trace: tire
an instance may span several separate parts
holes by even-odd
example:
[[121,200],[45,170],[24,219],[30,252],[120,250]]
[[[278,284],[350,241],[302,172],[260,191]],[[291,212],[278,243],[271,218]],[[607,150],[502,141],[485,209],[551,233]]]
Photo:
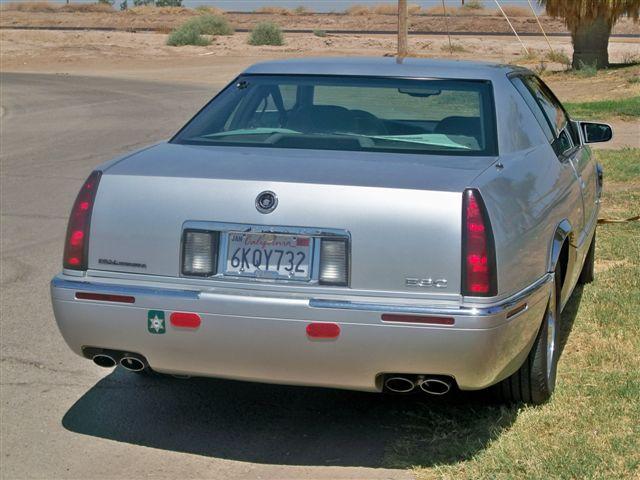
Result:
[[585,259],[578,281],[578,283],[584,285],[593,282],[595,275],[595,254],[596,238],[596,234],[594,231],[594,235]]
[[558,357],[559,335],[559,295],[561,286],[559,270],[556,270],[550,298],[539,330],[528,357],[518,371],[493,387],[496,395],[499,400],[506,403],[523,403],[535,405],[543,404],[549,400],[554,390],[555,386]]

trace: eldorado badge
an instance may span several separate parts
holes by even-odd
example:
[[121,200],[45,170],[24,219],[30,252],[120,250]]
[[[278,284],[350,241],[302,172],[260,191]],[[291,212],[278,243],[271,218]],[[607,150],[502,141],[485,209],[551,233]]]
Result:
[[148,310],[148,329],[149,333],[156,334],[163,334],[166,332],[165,315],[164,311],[152,310]]

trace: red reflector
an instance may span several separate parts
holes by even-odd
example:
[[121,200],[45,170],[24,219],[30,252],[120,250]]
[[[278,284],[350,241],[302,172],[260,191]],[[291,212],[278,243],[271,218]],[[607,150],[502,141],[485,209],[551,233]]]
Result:
[[194,313],[178,312],[173,312],[170,316],[170,324],[176,327],[187,328],[198,328],[201,323],[201,319],[199,315]]
[[338,324],[332,323],[325,323],[315,322],[307,325],[306,330],[308,336],[312,338],[337,338],[340,333],[340,328]]
[[135,303],[135,297],[131,296],[118,295],[106,294],[83,292],[76,292],[75,297],[77,299],[88,300],[105,301],[109,302],[130,303]]
[[391,322],[420,323],[442,325],[454,325],[454,318],[450,317],[440,317],[426,316],[414,315],[392,314],[382,314],[382,321]]

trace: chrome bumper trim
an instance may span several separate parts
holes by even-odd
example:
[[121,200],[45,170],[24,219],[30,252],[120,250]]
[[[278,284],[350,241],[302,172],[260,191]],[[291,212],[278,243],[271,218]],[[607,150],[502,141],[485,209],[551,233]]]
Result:
[[[498,315],[509,310],[525,301],[540,289],[553,280],[553,274],[546,274],[529,286],[504,300],[498,303],[484,306],[436,307],[402,304],[392,304],[311,298],[308,303],[310,308],[350,310],[391,313],[408,313],[429,315],[482,317]],[[68,280],[56,277],[50,282],[53,288],[100,293],[107,293],[123,295],[142,295],[167,297],[196,300],[200,299],[202,292],[195,290],[185,290],[157,287],[121,285]]]
[[56,288],[98,293],[106,293],[124,295],[145,295],[192,299],[197,299],[201,296],[199,291],[135,286],[114,285],[110,284],[66,280],[55,277],[51,282],[52,287]]
[[324,299],[310,299],[309,306],[313,308],[369,311],[389,313],[407,313],[431,315],[464,316],[480,317],[493,316],[509,310],[518,304],[526,300],[553,279],[553,274],[546,274],[529,286],[504,300],[495,304],[484,306],[436,307],[429,307],[395,304],[384,304]]

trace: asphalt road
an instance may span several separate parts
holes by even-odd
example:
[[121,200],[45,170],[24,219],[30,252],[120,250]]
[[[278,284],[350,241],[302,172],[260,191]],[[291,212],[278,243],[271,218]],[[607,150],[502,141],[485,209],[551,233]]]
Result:
[[[1,478],[348,478],[404,478],[410,475],[402,469],[380,469],[386,456],[393,451],[398,465],[414,463],[397,450],[416,423],[416,415],[425,409],[424,402],[351,392],[273,386],[209,379],[149,379],[118,370],[104,370],[70,352],[57,329],[50,305],[48,282],[59,271],[67,216],[78,189],[94,166],[118,154],[172,135],[217,89],[59,75],[4,74],[0,77],[2,106],[0,158],[2,276],[0,338],[1,346],[0,394]],[[495,422],[506,422],[498,412],[494,421],[486,416],[487,434],[473,439],[465,456],[471,456],[490,440]],[[470,423],[466,414],[457,412],[442,433],[461,427],[454,422]],[[463,460],[444,452],[428,460],[441,463]]]

